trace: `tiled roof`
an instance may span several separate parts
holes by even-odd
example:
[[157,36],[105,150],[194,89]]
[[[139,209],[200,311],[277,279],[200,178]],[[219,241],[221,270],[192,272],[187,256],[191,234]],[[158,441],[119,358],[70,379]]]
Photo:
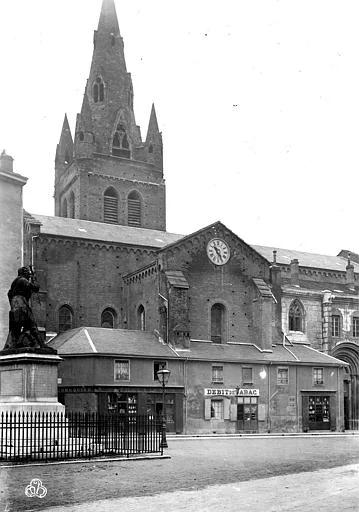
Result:
[[161,248],[180,239],[184,236],[163,231],[125,226],[75,219],[51,216],[38,215],[32,214],[31,218],[41,222],[41,227],[40,232],[45,234],[64,237],[85,239],[139,246],[146,246],[150,247]]
[[[273,250],[277,250],[277,262],[280,264],[285,264],[289,265],[292,259],[298,259],[299,263],[299,266],[341,271],[345,272],[347,264],[347,262],[343,257],[335,256],[304,252],[293,250],[273,247],[269,247],[256,245],[251,246],[271,263],[273,260]],[[352,262],[354,266],[354,270],[359,273],[359,263]]]
[[167,358],[176,357],[175,352],[166,344],[160,343],[154,333],[136,330],[111,329],[90,327],[82,327],[59,334],[48,344],[57,350],[59,355],[68,355],[95,354],[93,353],[133,356],[163,357]]

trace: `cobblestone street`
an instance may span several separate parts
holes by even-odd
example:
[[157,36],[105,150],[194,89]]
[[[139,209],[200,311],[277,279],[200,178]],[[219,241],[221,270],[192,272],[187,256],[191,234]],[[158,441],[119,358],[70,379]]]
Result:
[[[212,486],[217,486],[294,473],[313,471],[359,462],[359,436],[343,436],[295,438],[290,437],[276,438],[255,438],[182,439],[170,440],[168,452],[172,459],[113,462],[96,462],[0,468],[1,511],[12,512],[46,509],[52,507],[71,507],[66,510],[74,509],[75,504],[88,504],[97,500],[137,497],[182,491],[197,491]],[[42,499],[26,497],[24,491],[32,478],[39,478],[47,488],[47,496]],[[210,510],[210,495],[216,496],[214,487],[205,490],[207,497],[203,507],[196,510]],[[112,510],[103,504],[95,507],[98,512]],[[121,507],[122,510],[141,510]],[[235,484],[229,492],[235,492]],[[244,506],[237,510],[245,510]],[[183,510],[180,508],[170,510]]]

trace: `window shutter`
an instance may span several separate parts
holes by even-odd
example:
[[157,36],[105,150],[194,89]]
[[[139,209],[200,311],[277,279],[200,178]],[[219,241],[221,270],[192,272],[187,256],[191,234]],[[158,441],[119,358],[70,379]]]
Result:
[[329,408],[330,414],[330,429],[333,431],[337,430],[336,429],[336,399],[335,395],[331,395],[330,398],[329,405],[330,403],[330,410]]
[[224,419],[227,420],[230,418],[230,399],[226,398],[224,400]]
[[309,427],[309,396],[303,396],[302,399],[302,426],[304,431],[307,431]]
[[141,225],[141,201],[138,199],[128,199],[128,225],[131,226],[140,227]]
[[210,398],[206,398],[204,401],[204,406],[205,412],[204,410],[205,420],[210,420],[211,418],[211,400]]
[[233,421],[237,421],[237,404],[231,404],[230,407],[230,420]]
[[266,404],[259,404],[258,407],[258,420],[261,421],[265,421],[266,419],[266,408],[267,408]]
[[116,197],[106,196],[105,194],[104,199],[104,222],[107,223],[112,223],[117,224],[118,222],[118,201]]

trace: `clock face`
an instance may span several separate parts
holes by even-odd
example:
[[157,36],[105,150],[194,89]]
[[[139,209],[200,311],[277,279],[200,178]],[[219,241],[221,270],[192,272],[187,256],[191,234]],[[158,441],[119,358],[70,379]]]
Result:
[[223,265],[229,261],[230,255],[230,249],[227,243],[219,238],[216,238],[209,241],[207,245],[207,253],[209,258],[214,264],[219,265]]

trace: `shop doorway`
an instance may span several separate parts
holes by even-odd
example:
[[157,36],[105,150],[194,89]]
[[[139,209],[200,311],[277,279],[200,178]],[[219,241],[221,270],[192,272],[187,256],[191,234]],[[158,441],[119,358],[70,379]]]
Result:
[[237,427],[238,431],[258,431],[258,408],[257,397],[238,397],[237,414]]
[[330,430],[330,396],[308,396],[308,426],[309,430]]
[[[175,415],[175,395],[170,393],[166,395],[166,410],[165,408],[167,431],[170,432],[176,432]],[[152,394],[147,396],[147,414],[151,415],[162,416],[163,408],[163,403],[162,394]]]

